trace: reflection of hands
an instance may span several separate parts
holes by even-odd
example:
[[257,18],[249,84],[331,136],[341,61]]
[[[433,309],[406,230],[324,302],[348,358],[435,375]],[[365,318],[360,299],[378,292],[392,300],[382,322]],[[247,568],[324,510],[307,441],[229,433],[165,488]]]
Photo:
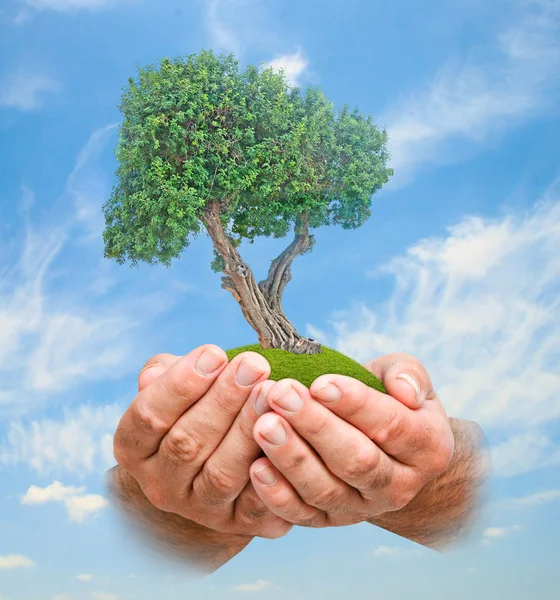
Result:
[[257,353],[246,352],[237,356],[228,364],[225,352],[213,345],[205,345],[182,357],[163,354],[151,358],[139,375],[139,393],[121,419],[114,438],[115,457],[120,466],[136,480],[147,499],[158,509],[167,513],[174,513],[214,531],[241,535],[277,538],[286,534],[293,526],[272,513],[258,497],[249,479],[249,467],[262,453],[253,436],[253,427],[259,416],[254,409],[254,403],[261,390],[265,392],[275,383],[268,380],[270,368],[266,360]]
[[251,467],[251,479],[259,496],[272,512],[293,524],[317,527],[346,525],[372,519],[382,514],[403,509],[428,483],[447,469],[454,452],[454,437],[448,417],[432,386],[429,376],[418,360],[405,354],[393,354],[372,361],[365,366],[383,381],[388,394],[381,393],[352,378],[335,375],[320,376],[309,389],[295,380],[281,380],[268,389],[267,400],[274,412],[268,412],[259,418],[254,429],[255,438],[267,456],[255,461]]

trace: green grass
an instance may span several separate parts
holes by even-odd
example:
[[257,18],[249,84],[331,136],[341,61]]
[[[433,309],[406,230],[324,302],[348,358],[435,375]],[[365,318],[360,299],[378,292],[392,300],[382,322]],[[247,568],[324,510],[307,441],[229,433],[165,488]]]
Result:
[[243,352],[250,351],[258,353],[266,358],[271,367],[271,373],[268,379],[276,381],[286,378],[296,379],[308,388],[309,388],[315,379],[324,374],[338,374],[352,377],[379,391],[386,393],[383,383],[369,371],[357,362],[343,354],[322,345],[323,353],[314,355],[297,355],[281,349],[269,349],[263,350],[259,344],[255,344],[231,349],[226,352],[230,361],[237,355]]

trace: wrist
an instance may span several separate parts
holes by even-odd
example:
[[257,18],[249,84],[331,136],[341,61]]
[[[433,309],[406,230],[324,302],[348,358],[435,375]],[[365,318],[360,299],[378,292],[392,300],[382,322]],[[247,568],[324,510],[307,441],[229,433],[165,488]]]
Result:
[[185,560],[199,571],[209,574],[215,571],[244,549],[252,540],[254,536],[225,533],[211,529],[174,513],[162,511],[151,504],[142,491],[137,481],[123,467],[117,466],[106,472],[106,486],[110,497],[133,532],[161,552]]

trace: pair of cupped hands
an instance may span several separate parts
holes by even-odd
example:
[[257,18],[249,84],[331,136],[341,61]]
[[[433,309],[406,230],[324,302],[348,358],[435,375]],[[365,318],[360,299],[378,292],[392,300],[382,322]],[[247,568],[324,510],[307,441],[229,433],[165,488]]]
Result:
[[114,455],[121,468],[134,478],[151,505],[218,532],[268,538],[282,537],[295,525],[313,527],[343,526],[366,521],[388,512],[401,510],[433,479],[447,470],[454,452],[454,437],[448,416],[434,390],[427,372],[418,360],[406,354],[390,354],[371,361],[364,366],[383,382],[388,394],[381,393],[352,378],[339,375],[322,375],[308,388],[296,380],[269,381],[270,367],[263,355],[246,351],[229,362],[225,351],[214,345],[204,345],[181,357],[165,354],[153,356],[138,375],[138,394],[120,420],[114,439]]

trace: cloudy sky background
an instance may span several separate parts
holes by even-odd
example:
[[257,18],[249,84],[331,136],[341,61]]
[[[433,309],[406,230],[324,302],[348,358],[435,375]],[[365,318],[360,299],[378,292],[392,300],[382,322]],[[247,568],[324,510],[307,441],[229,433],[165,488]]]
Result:
[[[416,2],[255,0],[4,0],[0,7],[0,458],[0,600],[114,600],[166,598],[255,598],[428,597],[442,599],[556,597],[560,498],[560,63],[560,2],[556,0],[433,0],[419,8]],[[243,64],[264,62],[284,69],[294,85],[319,85],[336,104],[355,104],[389,129],[395,178],[374,199],[373,217],[359,231],[317,230],[315,252],[297,260],[283,306],[298,328],[362,362],[393,350],[414,353],[424,362],[450,415],[477,420],[489,434],[495,469],[489,511],[471,543],[443,557],[368,525],[322,531],[296,530],[277,542],[258,540],[216,574],[200,582],[181,567],[156,559],[122,531],[103,494],[102,473],[112,465],[112,431],[134,395],[137,370],[155,352],[184,353],[208,341],[227,348],[254,341],[254,334],[210,267],[211,242],[199,238],[171,268],[121,267],[103,259],[101,206],[111,191],[121,89],[137,66],[168,56],[198,52],[202,48],[235,52]],[[259,276],[286,241],[264,240],[241,251]]]

